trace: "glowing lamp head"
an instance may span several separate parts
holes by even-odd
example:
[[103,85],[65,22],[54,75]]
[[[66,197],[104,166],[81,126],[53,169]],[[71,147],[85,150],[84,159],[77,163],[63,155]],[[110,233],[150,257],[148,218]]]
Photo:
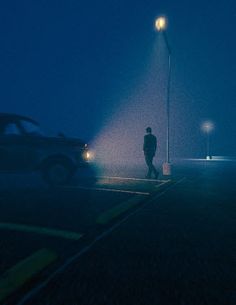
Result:
[[155,23],[155,27],[157,31],[162,31],[166,29],[167,23],[166,18],[164,17],[160,17],[156,19]]
[[212,132],[214,128],[214,124],[210,121],[207,121],[203,123],[202,126],[202,130],[207,133],[208,133]]

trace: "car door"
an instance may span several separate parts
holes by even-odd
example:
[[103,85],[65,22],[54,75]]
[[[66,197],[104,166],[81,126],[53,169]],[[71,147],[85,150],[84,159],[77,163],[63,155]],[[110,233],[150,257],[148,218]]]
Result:
[[0,170],[8,171],[24,169],[25,165],[25,155],[24,150],[22,146],[22,133],[19,126],[16,122],[10,121],[6,121],[2,127],[1,125],[0,142]]
[[22,145],[24,148],[24,153],[26,162],[25,163],[25,168],[30,169],[35,169],[39,165],[41,154],[42,156],[42,152],[44,149],[44,138],[39,127],[39,125],[28,120],[25,120],[21,119],[20,121],[19,119],[19,124],[22,131]]

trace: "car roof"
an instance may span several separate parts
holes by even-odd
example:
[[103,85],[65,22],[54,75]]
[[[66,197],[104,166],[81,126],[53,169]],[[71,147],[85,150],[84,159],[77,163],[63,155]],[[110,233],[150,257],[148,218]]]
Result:
[[9,113],[0,113],[0,120],[6,119],[9,120],[25,120],[37,125],[39,125],[39,123],[32,119],[28,117],[21,115]]

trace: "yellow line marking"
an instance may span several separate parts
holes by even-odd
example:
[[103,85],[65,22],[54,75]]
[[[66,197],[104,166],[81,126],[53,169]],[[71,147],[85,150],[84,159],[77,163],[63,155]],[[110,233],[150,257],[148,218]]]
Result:
[[47,266],[57,259],[57,255],[53,252],[47,249],[41,249],[25,259],[21,261],[4,273],[0,278],[0,301],[2,301],[16,290],[22,286],[34,276],[41,271]]
[[137,195],[132,198],[100,214],[96,220],[96,223],[101,224],[106,224],[115,218],[116,218],[131,208],[137,205],[143,200],[143,196],[139,195]]
[[76,240],[80,239],[83,235],[79,233],[64,230],[50,229],[45,227],[41,227],[25,225],[12,223],[0,223],[0,229],[18,231],[30,233],[42,234],[51,236],[56,237],[58,237],[66,239]]

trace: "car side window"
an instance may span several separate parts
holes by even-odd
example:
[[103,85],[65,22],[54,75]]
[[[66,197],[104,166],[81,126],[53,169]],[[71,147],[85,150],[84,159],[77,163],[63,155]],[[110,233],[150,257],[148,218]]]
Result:
[[26,133],[32,135],[42,135],[42,133],[39,126],[29,121],[21,120],[21,125]]
[[10,122],[12,123],[7,123],[4,127],[4,129],[3,134],[6,135],[20,135],[21,133],[17,125],[15,124],[17,123],[14,123]]

